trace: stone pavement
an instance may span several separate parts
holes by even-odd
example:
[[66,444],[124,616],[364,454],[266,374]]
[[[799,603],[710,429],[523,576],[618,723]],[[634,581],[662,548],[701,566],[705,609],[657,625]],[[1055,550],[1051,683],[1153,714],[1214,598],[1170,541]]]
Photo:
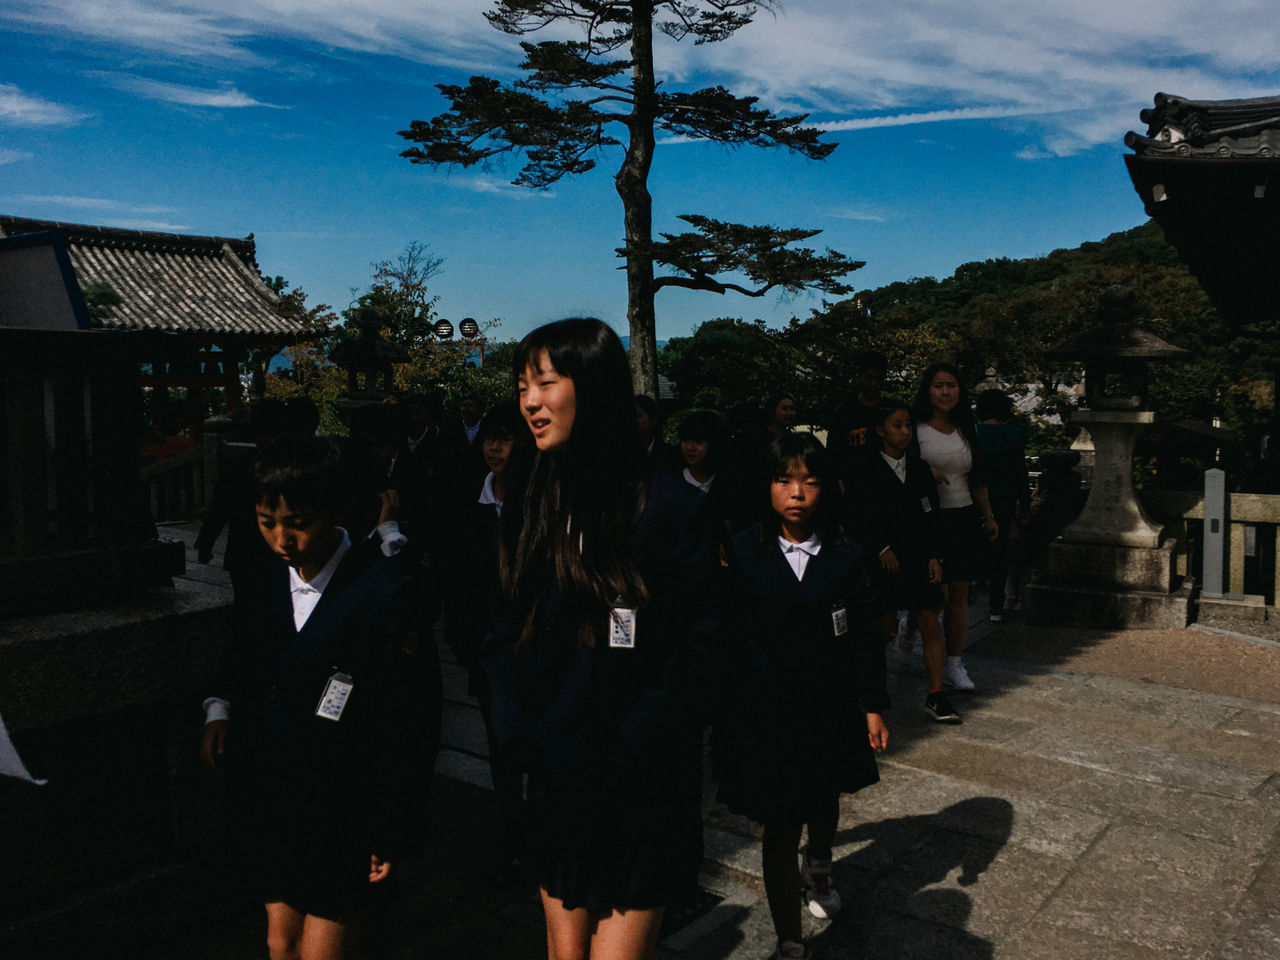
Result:
[[[817,960],[965,960],[969,958],[1135,960],[1160,957],[1247,960],[1280,957],[1280,645],[1226,631],[1091,631],[988,624],[980,594],[975,603],[967,663],[980,692],[954,697],[965,723],[939,726],[922,712],[923,680],[914,661],[891,669],[890,749],[881,760],[882,782],[843,800],[834,879],[848,907],[832,922],[805,921]],[[404,895],[370,929],[360,956],[367,958],[535,957],[545,955],[540,908],[530,885],[500,878],[481,722],[460,668],[446,660],[444,744],[428,815],[434,827],[430,855],[404,882]],[[718,808],[708,785],[703,901],[671,920],[659,950],[663,960],[765,960],[774,946],[759,870],[759,847],[754,826]],[[199,960],[262,956],[260,907],[222,899],[198,928],[154,953],[138,949],[126,955]],[[188,910],[192,896],[163,881],[174,911]],[[213,571],[193,564],[190,575],[213,580]]]
[[[978,600],[968,664],[981,692],[953,697],[965,719],[959,727],[938,725],[922,713],[923,679],[912,662],[891,671],[891,748],[881,761],[882,783],[843,799],[834,879],[849,908],[832,923],[805,920],[818,958],[1155,958],[1276,958],[1280,947],[1280,648],[1262,649],[1239,638],[1182,631],[1039,631],[1012,623],[991,627]],[[709,801],[706,810],[706,865],[702,887],[720,901],[662,942],[661,955],[668,960],[764,960],[774,945],[762,890],[755,828]],[[1170,632],[1216,665],[1200,686],[1221,685],[1240,656],[1270,680],[1271,701],[1246,699],[1153,680],[1162,650],[1157,641]],[[444,772],[483,784],[483,737],[459,672],[447,665]],[[1117,676],[1073,670],[1072,637],[1080,655],[1105,663],[1102,647],[1130,647],[1145,664],[1122,663]],[[1037,658],[1036,642],[1043,641],[1052,655]],[[1007,653],[1019,647],[1029,655],[1013,660]]]

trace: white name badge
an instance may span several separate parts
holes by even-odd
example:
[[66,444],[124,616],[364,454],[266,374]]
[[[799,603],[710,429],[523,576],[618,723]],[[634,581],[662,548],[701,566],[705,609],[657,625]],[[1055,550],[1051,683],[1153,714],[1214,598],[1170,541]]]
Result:
[[923,512],[926,513],[930,512],[932,508],[930,502],[929,498],[926,496],[921,498],[921,504]]
[[832,607],[832,619],[834,636],[838,637],[845,635],[848,631],[848,619],[846,607],[839,604]]
[[611,648],[628,649],[634,648],[636,636],[636,609],[614,607],[611,611],[610,635],[609,644]]
[[352,678],[342,673],[336,673],[330,678],[325,691],[315,711],[317,716],[335,721],[340,720],[346,703],[353,688]]

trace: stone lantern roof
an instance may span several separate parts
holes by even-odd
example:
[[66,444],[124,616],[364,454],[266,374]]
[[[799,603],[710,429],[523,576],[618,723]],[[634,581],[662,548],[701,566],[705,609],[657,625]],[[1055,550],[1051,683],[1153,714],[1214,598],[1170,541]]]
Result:
[[1122,285],[1114,285],[1105,289],[1100,298],[1099,322],[1082,333],[1065,341],[1046,355],[1051,359],[1089,361],[1094,359],[1117,358],[1132,360],[1183,359],[1189,354],[1187,350],[1174,346],[1138,324],[1134,318],[1133,292]]
[[1130,289],[1121,285],[1113,285],[1104,290],[1100,298],[1098,323],[1045,355],[1050,359],[1080,361],[1085,364],[1085,403],[1093,409],[1139,410],[1145,401],[1148,387],[1148,362],[1152,360],[1183,359],[1189,352],[1170,344],[1137,324],[1134,315],[1134,296]]

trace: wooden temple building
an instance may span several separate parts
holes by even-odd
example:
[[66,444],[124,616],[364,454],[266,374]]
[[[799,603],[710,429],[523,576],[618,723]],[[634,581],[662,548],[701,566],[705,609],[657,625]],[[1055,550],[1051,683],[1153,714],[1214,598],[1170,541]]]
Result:
[[112,572],[84,578],[109,596],[127,585],[161,581],[172,564],[153,548],[156,504],[143,487],[140,470],[164,469],[179,458],[201,467],[209,452],[199,443],[213,389],[225,394],[225,408],[232,410],[244,403],[245,365],[260,363],[300,335],[300,325],[277,314],[278,298],[258,273],[253,239],[188,236],[0,216],[0,461],[0,609],[60,604],[57,572],[75,577],[80,568]]
[[[259,274],[254,239],[185,235],[0,216],[0,238],[54,232],[64,243],[79,286],[88,301],[90,329],[133,331],[140,385],[148,390],[151,421],[162,436],[173,436],[182,431],[198,437],[206,415],[204,387],[225,390],[225,407],[231,411],[243,403],[242,372],[260,374],[268,359],[284,346],[298,340],[300,325],[277,314],[278,297]],[[177,410],[170,397],[174,388],[186,388],[186,410]]]
[[[276,315],[277,298],[258,273],[253,239],[184,236],[0,216],[0,673],[7,681],[0,695],[0,718],[32,776],[48,780],[43,786],[0,775],[0,858],[16,867],[0,876],[0,957],[115,955],[109,924],[148,927],[167,921],[175,932],[191,922],[189,900],[165,900],[171,891],[191,889],[216,861],[218,781],[198,766],[199,698],[227,643],[230,590],[202,569],[184,572],[185,545],[158,537],[150,471],[201,463],[218,445],[213,432],[200,441],[200,429],[217,390],[231,410],[244,402],[245,364],[261,364],[301,333],[297,325]],[[136,909],[150,903],[168,904],[142,918]]]

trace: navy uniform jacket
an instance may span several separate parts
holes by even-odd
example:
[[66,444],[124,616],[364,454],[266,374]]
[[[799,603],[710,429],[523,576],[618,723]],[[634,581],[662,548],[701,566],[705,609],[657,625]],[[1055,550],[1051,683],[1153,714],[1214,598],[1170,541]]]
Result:
[[[234,815],[248,831],[311,833],[329,843],[392,861],[416,843],[422,825],[420,805],[438,741],[440,701],[438,660],[430,634],[422,635],[414,620],[410,581],[400,561],[382,556],[375,542],[356,544],[345,555],[300,633],[294,626],[287,565],[274,558],[236,595],[235,631],[213,694],[229,701],[231,713],[227,752]],[[349,675],[353,687],[339,721],[316,716],[316,710],[334,673]]]
[[906,462],[906,482],[899,481],[892,468],[881,454],[869,459],[856,497],[860,533],[876,555],[886,547],[890,547],[901,560],[938,558],[936,522],[939,508],[939,496],[931,468],[915,453],[908,451],[904,455]]
[[[724,652],[730,692],[715,741],[720,797],[732,810],[766,823],[803,823],[829,809],[830,798],[841,792],[851,792],[878,780],[874,754],[868,742],[865,713],[884,713],[889,707],[881,639],[877,636],[874,602],[865,555],[859,545],[826,542],[808,562],[803,579],[798,581],[773,535],[762,536],[759,525],[733,537],[731,607],[733,614]],[[837,636],[832,618],[836,605],[845,611],[848,631]]]
[[519,622],[499,612],[486,640],[486,666],[493,688],[493,719],[498,738],[528,770],[530,859],[537,879],[568,906],[653,908],[691,891],[701,857],[701,732],[713,698],[706,654],[719,636],[721,610],[720,565],[716,530],[701,494],[681,479],[656,475],[631,540],[631,549],[652,600],[638,615],[635,648],[615,650],[603,636],[590,648],[578,644],[580,607],[552,583],[541,606],[532,638],[518,647]]

